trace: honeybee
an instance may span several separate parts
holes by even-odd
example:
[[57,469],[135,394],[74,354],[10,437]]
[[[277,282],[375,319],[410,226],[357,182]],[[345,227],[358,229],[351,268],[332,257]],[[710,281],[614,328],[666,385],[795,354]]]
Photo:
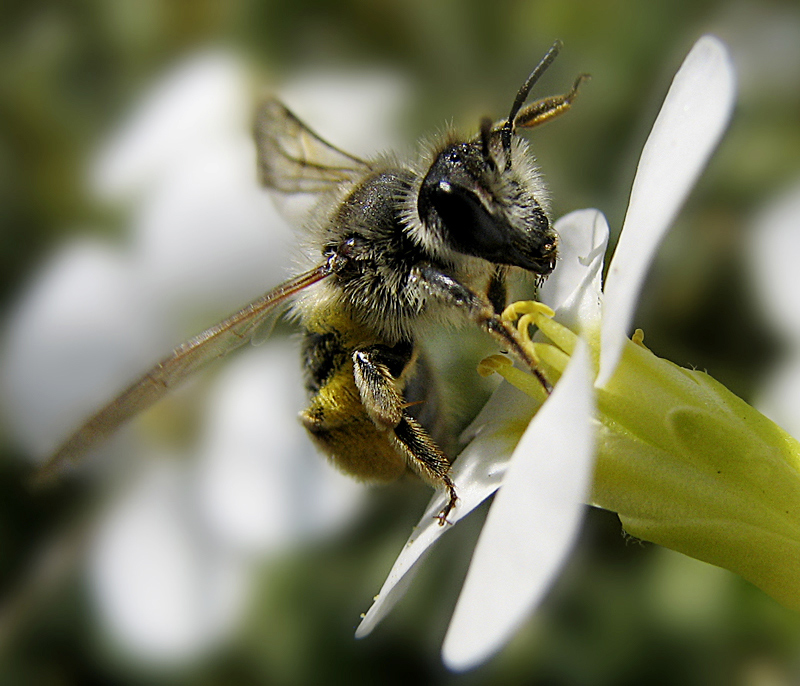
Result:
[[341,471],[366,481],[390,482],[410,469],[431,485],[446,490],[447,502],[437,517],[442,525],[458,499],[448,459],[421,422],[412,416],[404,392],[417,362],[419,329],[431,322],[471,319],[532,370],[546,389],[551,387],[514,328],[500,317],[506,302],[506,280],[510,270],[523,270],[541,281],[556,265],[558,240],[548,216],[547,190],[519,129],[532,128],[568,110],[585,75],[580,75],[566,94],[543,99],[523,107],[532,87],[558,54],[560,43],[554,45],[521,86],[505,120],[482,119],[478,133],[469,137],[450,132],[425,145],[417,160],[401,161],[389,154],[364,161],[325,142],[276,99],[266,99],[257,112],[255,133],[260,181],[278,195],[312,194],[317,201],[307,227],[316,265],[273,289],[238,312],[181,345],[82,425],[52,456],[39,475],[46,478],[73,461],[200,368],[257,336],[277,314],[290,307],[302,330],[302,360],[310,403],[299,417],[313,441]]

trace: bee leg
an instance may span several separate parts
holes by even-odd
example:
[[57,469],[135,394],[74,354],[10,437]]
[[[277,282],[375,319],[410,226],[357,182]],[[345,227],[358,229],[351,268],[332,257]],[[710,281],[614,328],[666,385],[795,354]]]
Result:
[[356,350],[353,354],[353,373],[362,403],[373,422],[380,428],[392,428],[398,425],[403,416],[404,398],[396,382],[413,357],[413,344],[409,342],[402,342],[392,347],[379,344]]
[[448,503],[437,515],[440,525],[447,523],[447,517],[457,501],[455,486],[450,476],[450,464],[448,459],[421,425],[405,411],[405,402],[397,383],[398,378],[413,357],[413,344],[401,342],[395,346],[375,345],[353,352],[354,376],[363,406],[376,426],[386,430],[393,445],[406,459],[407,463],[421,478],[435,487],[444,488],[448,494]]
[[552,386],[539,368],[537,361],[523,344],[516,329],[500,317],[487,297],[477,294],[454,278],[430,265],[425,264],[414,268],[412,278],[425,289],[428,295],[434,297],[443,302],[462,309],[480,326],[491,335],[528,367],[548,394],[552,392]]
[[447,516],[456,504],[458,499],[455,486],[450,476],[450,464],[448,459],[418,422],[404,412],[401,421],[394,429],[397,447],[404,453],[411,467],[426,481],[434,486],[444,488],[448,495],[448,502],[436,516],[441,527],[448,523]]

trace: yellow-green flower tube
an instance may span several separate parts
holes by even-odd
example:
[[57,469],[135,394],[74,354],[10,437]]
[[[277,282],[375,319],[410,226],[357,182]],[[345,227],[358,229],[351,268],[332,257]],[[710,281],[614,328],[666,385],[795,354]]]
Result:
[[[617,512],[627,533],[738,573],[790,608],[800,609],[800,443],[704,372],[685,369],[653,354],[643,344],[640,330],[625,345],[620,363],[610,381],[596,390],[596,463],[590,504]],[[577,336],[553,320],[543,310],[519,319],[520,327],[533,323],[556,344],[533,343],[539,358],[558,376],[563,371]],[[537,398],[542,394],[531,374],[522,379],[520,370],[496,362],[490,366],[518,388]],[[599,357],[599,335],[589,336],[595,362]],[[516,303],[516,313],[528,312],[527,303]]]

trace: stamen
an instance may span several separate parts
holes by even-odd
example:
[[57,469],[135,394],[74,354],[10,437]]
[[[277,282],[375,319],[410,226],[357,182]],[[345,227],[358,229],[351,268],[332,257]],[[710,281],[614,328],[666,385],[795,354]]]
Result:
[[541,315],[536,317],[534,322],[540,331],[564,352],[568,355],[572,355],[578,340],[578,336],[569,329],[558,323],[549,316]]
[[529,330],[531,324],[535,325],[539,330],[569,356],[573,353],[578,338],[576,334],[552,319],[555,313],[551,308],[537,301],[517,301],[506,307],[502,314],[503,319],[513,322],[518,320],[517,326],[521,338],[526,344],[530,344],[531,340]]
[[477,367],[477,371],[479,375],[485,378],[491,376],[493,373],[498,372],[505,367],[513,366],[513,362],[507,357],[499,354],[495,354],[487,357],[480,361]]
[[532,344],[540,360],[562,374],[565,370],[570,359],[570,356],[557,347],[549,344],[536,342]]
[[516,321],[519,315],[540,313],[550,317],[554,317],[555,313],[552,309],[543,303],[532,300],[526,301],[516,301],[507,306],[500,317],[508,321]]
[[[517,301],[506,307],[501,316],[505,321],[516,322],[520,341],[535,362],[537,369],[541,362],[558,376],[564,372],[577,342],[577,335],[552,319],[555,313],[551,308],[537,301]],[[479,362],[478,373],[485,377],[497,372],[509,383],[528,395],[543,402],[548,395],[540,380],[534,375],[514,367],[512,360],[504,355],[492,355]],[[531,324],[535,326],[555,344],[535,342],[531,339],[530,330]]]
[[542,403],[548,398],[548,394],[538,379],[533,375],[515,367],[511,359],[501,355],[491,355],[480,362],[478,366],[478,373],[482,376],[488,376],[492,373],[497,373],[509,383],[527,395]]
[[535,323],[535,316],[531,313],[527,313],[520,317],[517,327],[521,338],[525,343],[529,344],[533,343],[530,337],[529,327]]

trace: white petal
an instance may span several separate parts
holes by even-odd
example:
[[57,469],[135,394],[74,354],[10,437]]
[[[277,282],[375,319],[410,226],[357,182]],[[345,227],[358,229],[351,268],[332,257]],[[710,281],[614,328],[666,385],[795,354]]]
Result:
[[609,234],[608,224],[603,214],[593,208],[575,211],[559,219],[554,226],[559,236],[559,262],[553,273],[540,288],[540,300],[557,311],[557,320],[564,325],[575,330],[581,330],[599,323],[602,272]]
[[705,36],[697,42],[677,73],[642,152],[619,242],[610,266],[605,287],[600,371],[597,386],[605,385],[615,369],[632,322],[637,299],[649,266],[664,234],[671,224],[724,131],[733,109],[735,94],[735,71],[726,47],[713,36]]
[[216,545],[198,527],[186,476],[176,464],[151,463],[115,505],[100,529],[91,556],[91,590],[109,630],[125,650],[142,659],[155,662],[183,662],[197,656],[223,639],[234,627],[243,610],[248,588],[246,569],[243,559]]
[[797,265],[800,254],[800,181],[767,206],[757,217],[750,235],[748,255],[751,263],[751,271],[756,292],[759,296],[764,311],[778,331],[782,333],[796,345],[800,345],[800,270]]
[[[478,506],[498,488],[513,449],[535,410],[536,402],[509,384],[501,384],[466,433],[476,436],[454,463],[452,474],[460,500],[447,519],[454,524]],[[398,557],[378,595],[357,629],[356,637],[361,638],[369,634],[406,591],[421,559],[429,549],[450,527],[440,526],[435,517],[445,504],[444,494],[437,494],[433,498],[414,531]]]
[[590,485],[594,459],[592,418],[593,412],[592,369],[586,345],[580,341],[565,373],[548,401],[534,418],[517,446],[483,528],[443,646],[443,659],[449,668],[460,671],[476,666],[500,649],[526,619],[545,594],[567,556],[577,535]]

